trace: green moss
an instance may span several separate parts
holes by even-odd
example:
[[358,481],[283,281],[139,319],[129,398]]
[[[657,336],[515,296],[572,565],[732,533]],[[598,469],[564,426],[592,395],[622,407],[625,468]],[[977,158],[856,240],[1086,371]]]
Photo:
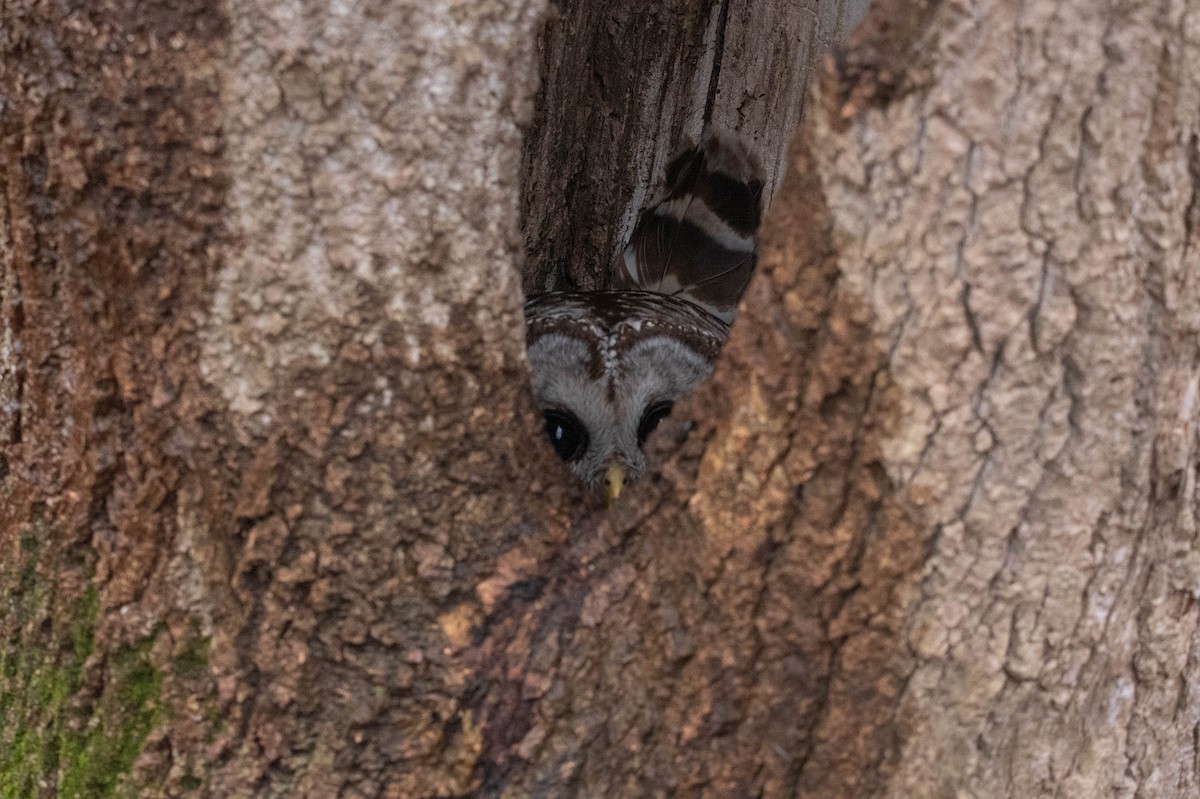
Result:
[[28,799],[50,797],[58,799],[101,799],[118,795],[124,775],[128,773],[159,716],[160,675],[147,658],[155,636],[118,650],[99,665],[101,680],[88,680],[89,687],[99,683],[101,688],[84,690],[85,665],[95,649],[95,630],[100,599],[93,588],[65,608],[37,572],[37,539],[27,545],[22,539],[23,564],[0,568],[0,642],[0,799]]
[[148,651],[154,639],[148,639],[139,645],[121,650],[110,661],[110,679],[86,728],[78,734],[64,738],[57,794],[60,799],[88,799],[115,795],[122,776],[128,772],[159,716],[158,699],[161,687],[161,676],[148,661]]
[[[90,619],[84,619],[79,626],[72,624],[63,636],[56,635],[52,625],[46,631],[41,624],[25,624],[15,643],[1,654],[3,679],[0,683],[0,772],[0,799],[24,799],[46,795],[59,766],[64,740],[71,735],[72,712],[68,701],[80,690],[84,662],[89,654],[95,615],[93,611]],[[85,617],[95,598],[89,594],[80,601],[79,614]],[[24,602],[23,612],[15,615],[28,618],[34,609]]]
[[225,731],[226,727],[226,720],[215,706],[209,705],[204,711],[203,715],[207,731],[205,739],[206,743],[211,744],[215,742],[218,735]]
[[182,649],[173,659],[174,673],[181,678],[188,678],[200,676],[205,672],[208,662],[210,639],[200,634],[197,628],[190,638],[184,642]]

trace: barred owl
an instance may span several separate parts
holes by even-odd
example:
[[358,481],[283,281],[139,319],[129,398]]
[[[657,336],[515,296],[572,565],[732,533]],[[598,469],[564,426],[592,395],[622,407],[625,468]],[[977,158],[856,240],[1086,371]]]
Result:
[[623,485],[640,477],[646,468],[641,446],[677,400],[709,375],[755,267],[763,183],[758,159],[733,133],[710,129],[697,146],[686,147],[669,161],[660,193],[640,214],[610,291],[555,291],[529,297],[525,306],[528,355],[533,374],[534,391],[553,447],[577,476],[597,490],[606,487],[610,502],[620,494]]

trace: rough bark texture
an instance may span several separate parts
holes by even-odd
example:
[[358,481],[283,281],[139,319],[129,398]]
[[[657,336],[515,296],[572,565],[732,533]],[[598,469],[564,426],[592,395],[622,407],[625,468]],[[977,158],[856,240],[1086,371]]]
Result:
[[470,676],[454,653],[473,623],[472,606],[462,603],[485,559],[514,537],[563,532],[561,488],[534,491],[535,501],[512,489],[554,466],[529,409],[517,271],[519,128],[535,86],[534,49],[540,2],[375,2],[350,6],[312,2],[3,4],[2,51],[4,340],[3,395],[6,401],[3,501],[0,511],[0,797],[103,796],[119,791],[216,796],[450,796],[471,790],[481,733],[462,703]]
[[[1200,566],[1197,434],[1200,422],[1200,20],[1183,0],[1140,0],[1098,8],[1088,1],[881,2],[826,66],[803,133],[785,157],[778,121],[800,110],[799,82],[745,45],[792,7],[713,5],[635,34],[632,5],[566,5],[543,33],[543,94],[534,98],[539,2],[239,2],[49,4],[11,0],[0,8],[0,796],[379,797],[1194,797],[1200,789]],[[716,378],[655,434],[656,472],[610,510],[576,491],[541,440],[521,355],[519,216],[530,222],[526,285],[596,284],[659,159],[705,119],[740,119],[788,171],[768,219],[761,267]],[[777,106],[747,88],[760,68],[782,78]],[[569,103],[568,87],[608,93],[597,110]],[[598,53],[593,82],[583,82],[586,51]]]
[[929,555],[895,633],[913,657],[892,710],[899,736],[899,758],[883,795],[1187,797],[1200,794],[1200,638],[1197,634],[1200,563],[1197,432],[1200,379],[1200,266],[1196,220],[1200,171],[1200,17],[1193,3],[1152,1],[1125,3],[942,3],[917,35],[918,59],[892,56],[824,91],[825,107],[813,116],[813,141],[842,269],[841,290],[867,301],[901,401],[901,422],[883,444],[883,461],[895,493],[919,508],[929,534]]

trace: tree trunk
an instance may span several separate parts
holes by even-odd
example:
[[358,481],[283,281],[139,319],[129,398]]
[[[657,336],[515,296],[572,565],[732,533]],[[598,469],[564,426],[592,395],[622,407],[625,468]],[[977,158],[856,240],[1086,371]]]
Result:
[[[886,5],[860,32],[837,80],[830,78],[809,132],[840,270],[837,293],[868,308],[873,339],[888,354],[876,382],[895,398],[896,416],[878,443],[890,496],[919,518],[921,565],[900,579],[887,605],[852,620],[842,648],[881,633],[899,650],[885,686],[884,713],[859,729],[888,729],[891,753],[878,790],[881,795],[1189,797],[1200,793],[1200,636],[1200,562],[1197,430],[1200,381],[1200,16],[1189,2],[1071,3],[987,3],[968,11],[953,3],[931,3],[923,13]],[[887,529],[876,562],[894,569],[901,540]],[[868,675],[835,669],[834,680],[858,691]],[[851,605],[873,592],[878,579],[858,577]]]
[[[1130,3],[881,0],[823,70],[800,137],[783,150],[803,103],[801,69],[858,5],[713,4],[695,9],[576,2],[544,24],[540,2],[229,2],[48,4],[11,0],[0,9],[0,269],[0,797],[208,796],[351,797],[1194,797],[1200,790],[1200,566],[1197,434],[1200,414],[1200,19],[1184,0]],[[528,234],[525,286],[598,285],[663,156],[708,119],[749,130],[782,182],[766,224],[760,269],[715,378],[655,434],[653,474],[609,510],[570,482],[542,438],[527,388],[517,269],[521,218]],[[780,48],[755,47],[777,29]]]
[[4,396],[11,404],[0,529],[0,681],[0,796],[418,797],[470,792],[482,734],[466,703],[474,682],[459,650],[471,618],[463,600],[515,538],[562,535],[565,479],[531,499],[511,488],[533,472],[555,473],[555,457],[527,444],[543,435],[529,408],[518,262],[519,116],[536,84],[534,53],[542,3],[366,2],[120,3],[6,2],[0,11],[3,129],[5,339]]

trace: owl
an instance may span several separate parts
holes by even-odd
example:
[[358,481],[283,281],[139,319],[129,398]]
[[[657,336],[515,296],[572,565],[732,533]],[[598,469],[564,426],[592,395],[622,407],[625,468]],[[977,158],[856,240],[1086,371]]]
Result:
[[639,216],[610,290],[595,291],[554,291],[529,297],[525,305],[527,347],[535,395],[544,416],[546,431],[555,450],[578,477],[614,501],[626,483],[636,480],[646,471],[642,446],[676,401],[709,376],[756,264],[757,233],[762,213],[763,182],[759,160],[735,134],[710,128],[697,146],[687,146],[669,161],[661,190]]

